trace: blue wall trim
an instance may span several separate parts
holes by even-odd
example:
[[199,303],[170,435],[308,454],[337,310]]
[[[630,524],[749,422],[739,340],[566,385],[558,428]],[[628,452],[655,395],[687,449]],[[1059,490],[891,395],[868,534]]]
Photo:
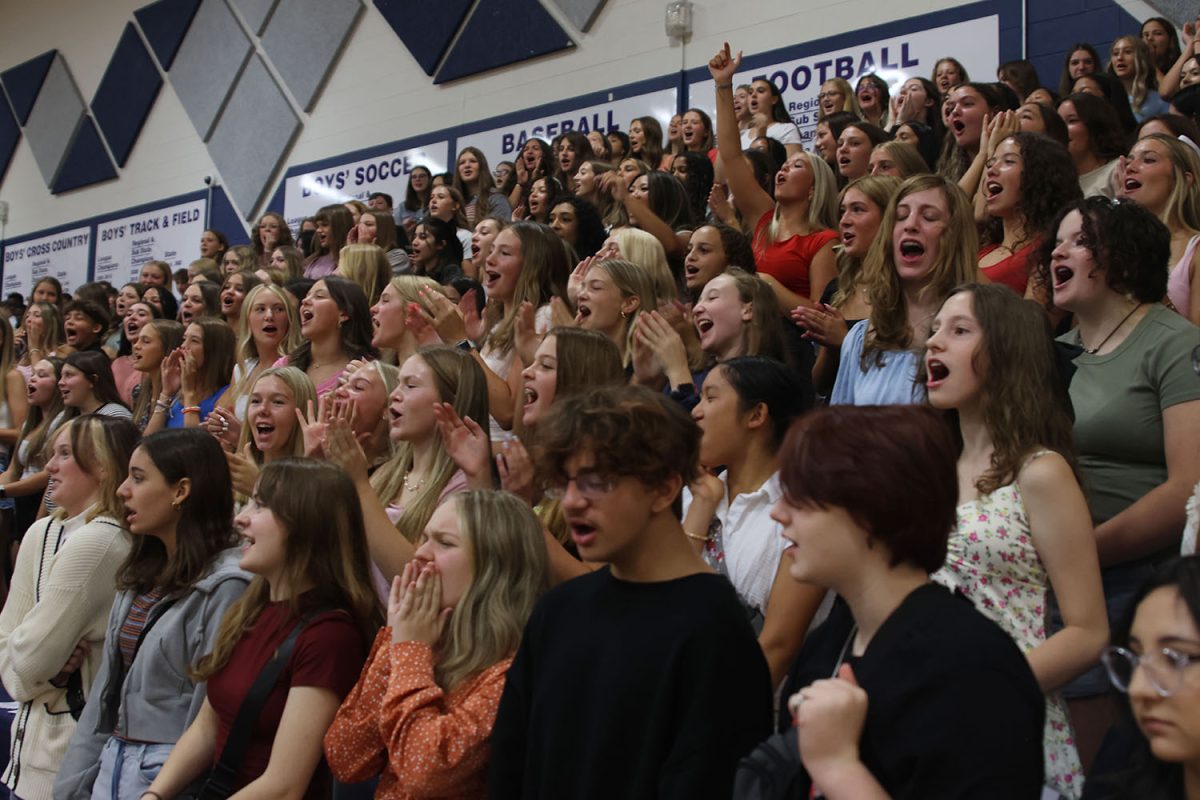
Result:
[[0,73],[0,80],[4,85],[13,109],[19,123],[22,127],[26,124],[49,69],[58,51],[51,50]]
[[158,69],[132,23],[127,23],[91,102],[91,110],[119,166],[124,166],[160,91],[163,81]]

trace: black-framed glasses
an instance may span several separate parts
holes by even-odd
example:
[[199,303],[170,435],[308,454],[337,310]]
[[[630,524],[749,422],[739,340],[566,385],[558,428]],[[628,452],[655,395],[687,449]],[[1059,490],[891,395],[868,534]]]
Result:
[[1170,697],[1181,687],[1186,668],[1200,661],[1200,657],[1181,653],[1171,648],[1166,648],[1139,655],[1125,648],[1113,646],[1105,649],[1100,658],[1114,687],[1127,694],[1135,672],[1140,667],[1144,669],[1147,678],[1160,697]]
[[615,488],[617,478],[592,471],[581,471],[572,477],[568,477],[565,482],[551,484],[544,489],[545,496],[551,499],[560,500],[565,496],[567,489],[571,482],[575,483],[576,488],[580,495],[589,500],[595,500],[607,495]]

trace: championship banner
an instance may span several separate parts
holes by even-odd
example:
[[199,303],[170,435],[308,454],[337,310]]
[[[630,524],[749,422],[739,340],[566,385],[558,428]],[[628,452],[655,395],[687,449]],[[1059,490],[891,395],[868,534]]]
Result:
[[[999,58],[999,16],[992,15],[862,43],[836,50],[745,69],[734,76],[735,87],[764,77],[780,88],[790,116],[799,129],[805,148],[809,150],[818,117],[818,95],[823,82],[838,77],[848,80],[853,91],[861,75],[873,73],[886,80],[894,97],[906,80],[912,77],[931,78],[935,63],[942,57],[953,54],[963,65],[972,79],[987,82],[995,81]],[[710,78],[689,84],[690,105],[714,114],[714,82]]]
[[427,168],[434,174],[446,171],[450,162],[449,143],[444,140],[417,147],[342,164],[336,164],[287,177],[285,182],[283,215],[295,234],[303,219],[314,215],[321,207],[356,199],[366,201],[370,194],[377,192],[389,194],[397,208],[404,202],[412,169],[418,166]]
[[63,231],[50,235],[9,244],[4,248],[3,293],[19,292],[28,300],[33,287],[40,278],[50,276],[58,279],[67,293],[88,281],[89,249],[92,232],[90,225]]
[[185,267],[199,256],[199,244],[205,225],[207,200],[200,198],[195,200],[103,222],[96,225],[96,242],[94,280],[104,280],[119,288],[126,283],[138,280],[143,265],[148,261],[159,260],[170,263],[172,270]]

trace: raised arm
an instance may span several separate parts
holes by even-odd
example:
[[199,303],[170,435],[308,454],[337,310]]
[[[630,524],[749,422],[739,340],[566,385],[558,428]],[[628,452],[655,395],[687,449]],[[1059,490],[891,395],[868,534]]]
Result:
[[736,58],[732,56],[729,44],[725,43],[724,48],[709,61],[709,69],[716,85],[716,123],[719,155],[723,166],[726,182],[734,196],[735,205],[751,226],[766,213],[774,209],[774,200],[758,184],[749,165],[743,157],[737,120],[733,104],[733,78],[741,64],[742,56],[740,50]]

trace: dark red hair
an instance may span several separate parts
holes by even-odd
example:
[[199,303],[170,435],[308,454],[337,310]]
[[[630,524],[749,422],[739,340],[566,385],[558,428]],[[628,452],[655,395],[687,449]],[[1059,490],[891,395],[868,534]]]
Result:
[[843,508],[876,540],[887,546],[893,567],[906,561],[932,573],[944,564],[948,537],[956,523],[958,491],[956,446],[948,426],[937,412],[925,406],[840,406],[821,408],[799,419],[789,432],[781,449],[781,479],[786,500],[795,507]]

